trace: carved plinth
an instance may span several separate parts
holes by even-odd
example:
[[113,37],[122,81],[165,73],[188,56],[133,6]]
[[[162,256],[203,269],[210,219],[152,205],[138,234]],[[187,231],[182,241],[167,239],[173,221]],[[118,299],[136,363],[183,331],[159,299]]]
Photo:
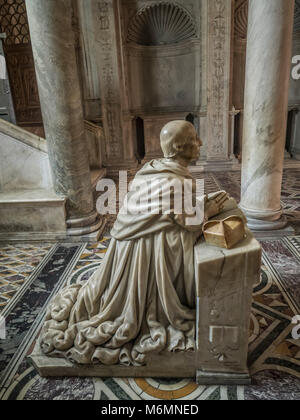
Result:
[[33,351],[29,357],[33,365],[37,370],[41,377],[100,377],[137,378],[150,377],[155,378],[159,377],[174,378],[195,378],[196,374],[195,352],[187,352],[175,353],[163,352],[159,354],[153,354],[149,356],[147,365],[140,367],[116,365],[111,366],[99,365],[89,365],[85,366],[72,364],[70,361],[59,358],[51,358],[44,355],[41,350],[38,341]]
[[247,362],[249,333],[253,285],[259,281],[261,261],[261,246],[247,229],[247,238],[231,250],[223,249],[206,244],[203,239],[195,248],[196,287],[197,295],[197,382],[201,384],[249,384],[250,378]]

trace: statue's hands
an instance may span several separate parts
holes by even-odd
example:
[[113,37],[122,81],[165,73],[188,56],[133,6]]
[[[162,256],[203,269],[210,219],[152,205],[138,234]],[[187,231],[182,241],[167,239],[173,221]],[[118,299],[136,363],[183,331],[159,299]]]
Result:
[[208,198],[208,200],[205,207],[206,207],[206,214],[208,218],[211,218],[221,213],[224,208],[225,204],[229,199],[229,195],[225,192],[220,192],[220,193],[212,198]]

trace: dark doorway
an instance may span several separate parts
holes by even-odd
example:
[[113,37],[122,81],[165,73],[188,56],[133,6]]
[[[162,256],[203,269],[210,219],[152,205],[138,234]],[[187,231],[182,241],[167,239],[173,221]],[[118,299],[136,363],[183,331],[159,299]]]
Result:
[[295,110],[290,110],[288,113],[287,125],[286,142],[286,151],[291,154],[292,154],[293,139],[294,127],[295,115],[297,111]]
[[136,128],[137,148],[137,158],[140,163],[144,158],[145,156],[145,140],[144,125],[144,121],[142,118],[138,117],[136,119]]
[[193,114],[192,115],[191,113],[186,116],[186,121],[187,121],[193,124],[194,125],[195,118]]
[[242,131],[241,122],[242,118],[241,117],[241,113],[240,113],[234,116],[234,155],[239,159],[241,159],[242,149]]

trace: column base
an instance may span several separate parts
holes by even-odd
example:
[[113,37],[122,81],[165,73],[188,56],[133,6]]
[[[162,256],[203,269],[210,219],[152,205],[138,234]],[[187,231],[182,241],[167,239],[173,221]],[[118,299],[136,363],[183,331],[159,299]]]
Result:
[[[106,226],[106,221],[103,217],[97,224],[91,227],[92,231],[90,232],[84,233],[80,233],[76,232],[76,235],[71,235],[69,230],[68,232],[67,230],[67,235],[66,240],[72,243],[84,242],[89,243],[95,243],[99,241],[102,237]],[[92,228],[97,227],[96,231]]]
[[95,223],[98,217],[98,213],[95,211],[93,211],[90,215],[79,218],[72,218],[67,220],[67,228],[71,230],[73,229],[75,230],[76,229],[83,228],[87,226],[90,226]]
[[96,211],[91,214],[85,217],[74,219],[76,218],[67,220],[67,235],[71,237],[76,236],[84,237],[89,236],[94,233],[101,234],[105,226],[106,221],[103,217],[99,218],[99,214]]
[[96,234],[97,238],[100,237],[100,236],[104,229],[106,222],[101,218],[96,221],[93,225],[80,228],[75,228],[67,229],[67,235],[70,237],[75,237],[79,236],[83,238],[85,237],[89,237],[93,234]]
[[275,221],[269,221],[271,222],[266,221],[262,221],[257,219],[252,219],[248,217],[248,226],[251,230],[256,231],[268,231],[279,230],[284,229],[287,225],[288,224],[286,216],[282,216],[279,220]]
[[277,211],[260,211],[256,210],[248,209],[240,205],[241,210],[245,213],[248,221],[248,227],[253,231],[271,231],[284,229],[288,223],[287,219],[285,215],[283,215],[283,210],[281,209]]

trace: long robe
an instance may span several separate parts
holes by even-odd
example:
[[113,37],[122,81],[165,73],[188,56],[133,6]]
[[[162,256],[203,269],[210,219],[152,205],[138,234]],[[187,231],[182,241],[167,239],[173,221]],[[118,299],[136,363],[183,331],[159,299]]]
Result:
[[[165,351],[195,351],[195,292],[194,269],[194,245],[201,232],[202,223],[194,226],[186,225],[186,214],[158,214],[159,212],[137,214],[136,209],[146,204],[129,199],[126,204],[126,212],[120,212],[111,233],[112,238],[106,255],[100,267],[86,284],[69,286],[61,291],[53,300],[49,306],[40,339],[41,348],[44,353],[53,357],[64,357],[78,364],[92,364],[99,363],[109,365],[118,364],[140,366],[145,364],[149,353]],[[137,174],[127,197],[144,199],[145,191],[138,191],[134,188],[146,181],[160,180],[167,181],[192,179],[188,169],[173,161],[164,159],[151,161]],[[206,219],[205,214],[201,223]]]

